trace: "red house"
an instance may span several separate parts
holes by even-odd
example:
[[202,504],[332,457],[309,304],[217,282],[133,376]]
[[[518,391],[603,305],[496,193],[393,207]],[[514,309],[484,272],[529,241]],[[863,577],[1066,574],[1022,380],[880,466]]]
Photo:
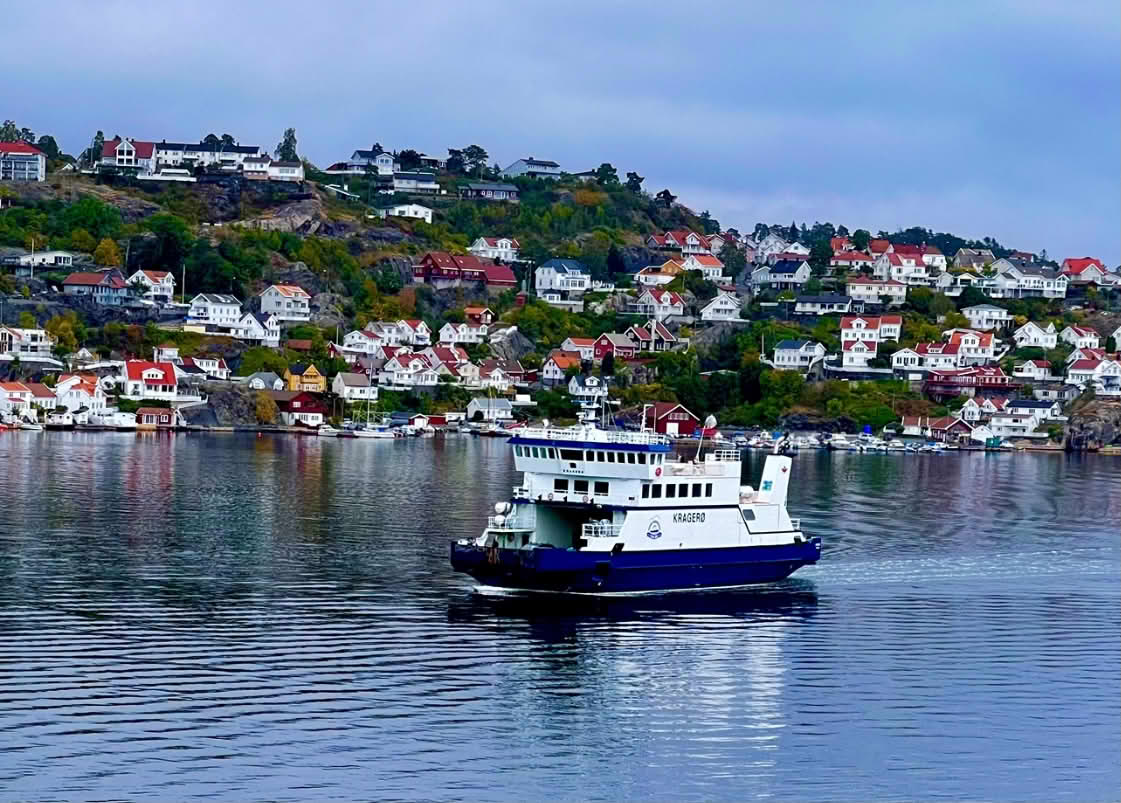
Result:
[[637,354],[638,347],[627,335],[616,333],[603,333],[596,339],[593,348],[594,360],[599,363],[607,353],[613,352],[615,359],[631,359]]
[[676,436],[693,436],[697,431],[699,419],[681,404],[669,402],[658,402],[645,408],[644,414],[645,418],[644,422],[646,429],[651,429],[661,434]]

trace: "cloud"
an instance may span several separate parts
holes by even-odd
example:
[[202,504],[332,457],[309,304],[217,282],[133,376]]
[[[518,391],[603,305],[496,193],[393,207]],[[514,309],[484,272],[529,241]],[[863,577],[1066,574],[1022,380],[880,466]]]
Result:
[[153,13],[150,3],[107,2],[92,14],[86,3],[20,4],[5,11],[8,30],[43,31],[51,43],[48,57],[38,36],[9,37],[0,53],[7,75],[4,116],[56,136],[71,153],[83,148],[95,130],[152,138],[190,138],[214,131],[272,147],[286,126],[297,127],[302,151],[319,164],[331,162],[373,142],[434,152],[478,142],[502,165],[532,153],[579,171],[606,161],[646,176],[648,189],[671,188],[684,202],[744,229],[758,221],[825,220],[877,230],[917,224],[1058,255],[1098,254],[1114,265],[1121,261],[1121,164],[1117,145],[1121,137],[1121,9],[1115,1],[1058,6],[1042,2],[902,4],[896,2],[779,4],[728,2],[692,7],[580,1],[563,4],[333,2],[310,9],[306,4],[247,2],[194,6],[189,13]]

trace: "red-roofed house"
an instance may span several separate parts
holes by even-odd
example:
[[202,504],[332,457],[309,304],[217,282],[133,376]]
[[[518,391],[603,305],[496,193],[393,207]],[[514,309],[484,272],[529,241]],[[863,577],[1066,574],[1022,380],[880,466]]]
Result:
[[566,351],[559,349],[554,349],[547,357],[541,368],[541,377],[543,384],[554,385],[567,382],[566,373],[570,368],[580,369],[581,364],[581,354],[574,351]]
[[100,162],[100,169],[122,170],[135,171],[139,174],[144,175],[155,172],[155,143],[125,138],[116,137],[103,143]]
[[962,367],[962,348],[960,344],[954,343],[920,343],[915,346],[914,352],[922,359],[922,367],[928,370],[941,369],[949,369]]
[[1091,386],[1097,394],[1112,396],[1121,395],[1121,362],[1113,359],[1096,360],[1090,359],[1079,359],[1069,364],[1066,378],[1068,383],[1079,385],[1084,389]]
[[958,329],[951,332],[948,344],[959,347],[959,365],[963,366],[972,365],[985,365],[994,358],[996,341],[992,333]]
[[682,405],[670,402],[657,402],[644,408],[644,424],[645,428],[665,435],[690,437],[695,434],[699,422],[699,418]]
[[651,351],[656,352],[672,350],[679,342],[678,338],[660,322],[653,321],[645,325],[632,325],[623,333],[635,343],[640,351]]
[[582,360],[590,361],[594,359],[594,352],[595,338],[573,337],[568,337],[561,344],[560,349],[567,352],[574,352],[579,354]]
[[1065,342],[1070,344],[1076,348],[1098,348],[1100,344],[1100,339],[1098,333],[1093,329],[1089,327],[1070,325],[1063,329],[1060,335],[1060,339]]
[[883,254],[875,259],[874,274],[877,278],[895,280],[911,286],[929,286],[932,282],[921,254],[917,246],[907,246],[914,251],[910,253],[902,253],[897,249],[905,247],[899,245],[895,251]]
[[637,311],[641,314],[662,319],[672,315],[684,315],[685,304],[683,299],[678,293],[657,288],[646,288],[638,297],[636,304]]
[[125,362],[125,370],[122,379],[123,397],[131,399],[154,399],[173,401],[179,399],[176,372],[174,364],[169,362],[153,362],[138,360],[129,360]]
[[65,295],[87,295],[92,297],[97,303],[116,306],[121,304],[128,298],[128,286],[120,270],[110,269],[105,271],[72,273],[62,282]]
[[33,145],[23,141],[14,142],[0,142],[0,181],[27,181],[40,182],[45,180],[46,174],[46,157],[44,153]]
[[843,367],[866,368],[869,362],[877,356],[877,343],[867,340],[851,340],[842,342],[842,363]]
[[467,255],[455,255],[445,252],[427,252],[413,268],[414,282],[420,283],[427,282],[439,288],[460,286],[465,282],[482,282],[486,284],[488,291],[497,292],[517,286],[517,280],[511,269],[505,265],[495,265],[489,260],[481,259],[473,254]]
[[59,377],[55,387],[55,394],[58,401],[58,406],[68,410],[72,413],[84,408],[92,412],[99,412],[105,409],[107,404],[105,391],[101,387],[98,377],[93,374],[64,374]]
[[724,263],[715,256],[707,253],[699,254],[694,253],[687,256],[682,263],[682,269],[698,271],[707,279],[715,282],[720,281],[723,275]]
[[176,412],[169,408],[147,407],[140,407],[135,411],[137,430],[172,429],[176,423]]
[[478,237],[468,248],[468,252],[478,257],[490,259],[499,259],[505,262],[517,261],[520,248],[519,241],[511,237]]
[[0,406],[17,414],[21,414],[29,410],[34,397],[32,389],[22,382],[0,382],[0,401],[7,402]]
[[874,258],[882,254],[892,252],[894,249],[892,243],[886,239],[878,238],[869,240],[868,251]]
[[895,279],[884,280],[871,278],[862,275],[849,278],[846,283],[846,294],[858,302],[881,304],[886,297],[889,305],[896,306],[903,304],[906,299],[907,288],[905,284]]
[[1068,276],[1071,283],[1076,284],[1101,283],[1106,273],[1104,265],[1100,259],[1089,257],[1082,257],[1078,258],[1065,258],[1060,267],[1062,273]]
[[305,290],[297,285],[285,284],[274,284],[267,288],[259,295],[261,312],[266,315],[270,314],[274,316],[280,321],[308,321],[310,317],[310,294]]
[[975,366],[966,368],[950,369],[939,369],[930,372],[924,382],[923,391],[936,398],[944,399],[960,395],[974,396],[979,392],[988,392],[1009,393],[1020,385],[1010,376],[1005,374],[999,366]]
[[170,301],[174,294],[176,283],[173,275],[170,271],[148,270],[141,269],[133,273],[128,280],[129,286],[141,286],[145,288],[143,295],[147,299],[157,301]]
[[830,247],[836,255],[839,252],[845,252],[853,250],[853,245],[851,241],[848,237],[837,236],[830,239]]
[[1051,370],[1051,363],[1046,360],[1028,360],[1015,366],[1011,375],[1019,379],[1039,381],[1046,381],[1054,379]]
[[841,267],[859,270],[866,270],[871,269],[874,263],[874,259],[870,256],[861,252],[853,250],[844,250],[840,251],[835,251],[833,256],[830,261],[831,267]]

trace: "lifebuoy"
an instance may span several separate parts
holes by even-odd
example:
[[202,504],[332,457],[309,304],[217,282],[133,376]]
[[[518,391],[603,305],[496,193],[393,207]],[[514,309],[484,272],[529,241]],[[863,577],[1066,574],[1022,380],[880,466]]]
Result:
[[655,471],[655,476],[661,476],[662,472],[662,470],[659,466]]
[[549,493],[548,496],[549,501],[553,501],[554,498],[554,494],[553,493]]
[[583,503],[587,504],[588,502],[589,504],[590,498],[586,495],[584,496],[583,497]]

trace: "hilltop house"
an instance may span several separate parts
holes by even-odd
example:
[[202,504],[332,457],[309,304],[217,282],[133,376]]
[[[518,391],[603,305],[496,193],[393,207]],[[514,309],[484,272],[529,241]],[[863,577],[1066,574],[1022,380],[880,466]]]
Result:
[[678,293],[655,288],[647,288],[640,293],[636,302],[636,311],[645,316],[653,316],[659,319],[663,319],[670,316],[679,316],[684,315],[685,303],[683,299]]
[[989,304],[981,304],[963,308],[961,312],[969,320],[971,328],[978,330],[988,330],[999,329],[1007,326],[1013,322],[1013,316],[1005,309]]
[[854,270],[859,272],[867,270],[872,270],[875,260],[870,256],[862,252],[853,250],[845,250],[841,251],[836,251],[830,261],[830,266],[843,268],[849,270]]
[[168,271],[149,270],[143,269],[135,272],[128,280],[129,286],[140,286],[144,288],[143,296],[149,300],[167,302],[172,299],[176,284],[173,274]]
[[638,345],[625,334],[615,333],[603,333],[596,340],[593,348],[595,362],[601,362],[607,353],[613,353],[616,360],[623,359],[630,359],[636,356],[638,349]]
[[742,303],[738,297],[732,293],[720,292],[702,307],[700,313],[701,320],[706,322],[737,321],[741,320]]
[[888,341],[897,341],[900,336],[902,328],[902,317],[898,315],[886,315],[882,316],[846,316],[841,319],[841,328],[842,367],[867,368],[869,361],[877,356],[878,343]]
[[87,295],[92,297],[97,303],[112,306],[118,306],[124,303],[128,297],[128,286],[120,270],[114,268],[96,272],[78,272],[72,273],[63,281],[63,290],[65,295]]
[[454,255],[447,252],[427,252],[413,268],[414,283],[427,282],[438,288],[458,287],[466,283],[480,282],[485,284],[489,292],[499,292],[517,286],[516,278],[509,266],[497,265],[473,255]]
[[46,155],[36,147],[24,141],[15,142],[0,142],[0,181],[9,181],[40,182],[45,181],[47,172]]
[[375,213],[378,218],[384,220],[390,217],[404,218],[421,220],[428,224],[432,223],[433,210],[421,204],[413,203],[401,203],[375,207]]
[[1079,258],[1065,258],[1061,264],[1060,269],[1070,282],[1077,285],[1102,284],[1107,278],[1107,272],[1101,260],[1093,257],[1081,257]]
[[338,372],[332,381],[332,392],[349,403],[357,401],[376,401],[378,397],[378,389],[364,373]]
[[560,349],[565,352],[575,353],[579,354],[581,360],[592,361],[594,358],[594,350],[595,338],[573,337],[568,337],[560,344]]
[[55,385],[55,393],[57,400],[57,407],[61,407],[73,413],[84,408],[91,412],[99,412],[107,408],[107,396],[97,376],[93,374],[62,374]]
[[[543,383],[547,385],[554,385],[566,381],[566,372],[573,367],[579,369],[581,364],[581,354],[574,351],[564,351],[560,349],[553,349],[542,365],[540,374]],[[593,356],[596,349],[593,345]]]
[[569,380],[568,387],[569,394],[577,405],[595,408],[599,408],[608,394],[608,388],[604,379],[590,375],[576,375]]
[[503,170],[502,175],[506,178],[514,178],[520,176],[525,176],[539,178],[560,178],[561,170],[559,164],[554,161],[537,159],[531,156],[517,160]]
[[236,330],[238,339],[264,346],[275,348],[280,346],[280,326],[276,316],[253,312],[245,312],[237,322]]
[[0,325],[0,355],[7,357],[26,359],[32,357],[50,357],[52,353],[52,347],[55,341],[44,329],[11,327]]
[[259,295],[261,313],[274,315],[279,321],[310,321],[310,294],[298,285],[282,284],[274,284],[267,288]]
[[549,291],[559,291],[566,298],[568,293],[582,294],[590,288],[591,284],[590,274],[586,267],[577,260],[571,259],[551,258],[535,269],[535,289],[539,295]]
[[122,386],[122,396],[129,399],[174,401],[179,399],[177,374],[174,363],[168,362],[153,362],[138,360],[127,360],[124,365],[124,372]]
[[460,198],[467,200],[485,200],[517,202],[519,190],[515,185],[495,182],[470,182],[460,189]]
[[653,320],[645,325],[632,325],[624,332],[624,336],[632,341],[637,347],[639,351],[659,352],[671,350],[678,345],[680,339],[659,321]]
[[478,237],[467,249],[469,253],[481,258],[497,259],[507,263],[517,261],[520,249],[519,241],[510,237]]
[[723,278],[724,264],[718,257],[705,253],[701,254],[693,253],[685,257],[681,264],[682,269],[700,272],[705,279],[718,283]]
[[1051,372],[1052,367],[1050,362],[1046,360],[1029,360],[1014,366],[1012,374],[1015,378],[1036,381],[1048,381],[1056,379]]
[[241,303],[237,298],[231,295],[212,293],[200,293],[191,299],[190,306],[186,317],[189,323],[200,323],[205,325],[230,329],[240,329],[243,317]]
[[895,251],[883,254],[876,258],[874,265],[874,277],[884,280],[894,280],[908,286],[928,286],[930,282],[926,267],[918,250],[911,252],[899,251],[903,246],[897,246]]
[[825,357],[826,349],[821,343],[807,340],[783,340],[776,345],[774,351],[774,367],[778,370],[788,370],[806,373],[814,362]]
[[1070,325],[1062,330],[1060,337],[1063,341],[1072,345],[1076,348],[1098,348],[1100,341],[1098,333],[1093,329],[1089,327]]
[[447,322],[439,331],[439,343],[447,345],[476,344],[485,342],[488,330],[488,326],[484,324],[458,323]]
[[779,290],[797,290],[811,278],[811,270],[808,262],[804,260],[788,259],[782,259],[771,265],[764,265],[752,271],[752,281],[753,285],[760,288],[765,286]]
[[886,298],[889,305],[898,306],[905,302],[907,289],[906,285],[895,279],[884,280],[869,278],[865,276],[857,276],[849,279],[846,284],[846,293],[857,302],[881,304]]
[[987,265],[991,265],[995,260],[992,250],[986,249],[959,248],[953,259],[952,263],[954,267],[964,268],[977,271]]
[[796,297],[794,313],[798,315],[807,315],[848,314],[852,309],[853,300],[850,296],[837,294],[824,294],[822,295],[800,295]]
[[1027,297],[1066,298],[1068,286],[1068,276],[1050,268],[1019,258],[1009,257],[999,259],[990,267],[997,273],[991,280],[990,294],[995,298],[1022,298]]
[[635,283],[641,286],[654,287],[661,286],[669,283],[683,272],[682,262],[676,259],[670,259],[659,265],[648,265],[635,274]]

